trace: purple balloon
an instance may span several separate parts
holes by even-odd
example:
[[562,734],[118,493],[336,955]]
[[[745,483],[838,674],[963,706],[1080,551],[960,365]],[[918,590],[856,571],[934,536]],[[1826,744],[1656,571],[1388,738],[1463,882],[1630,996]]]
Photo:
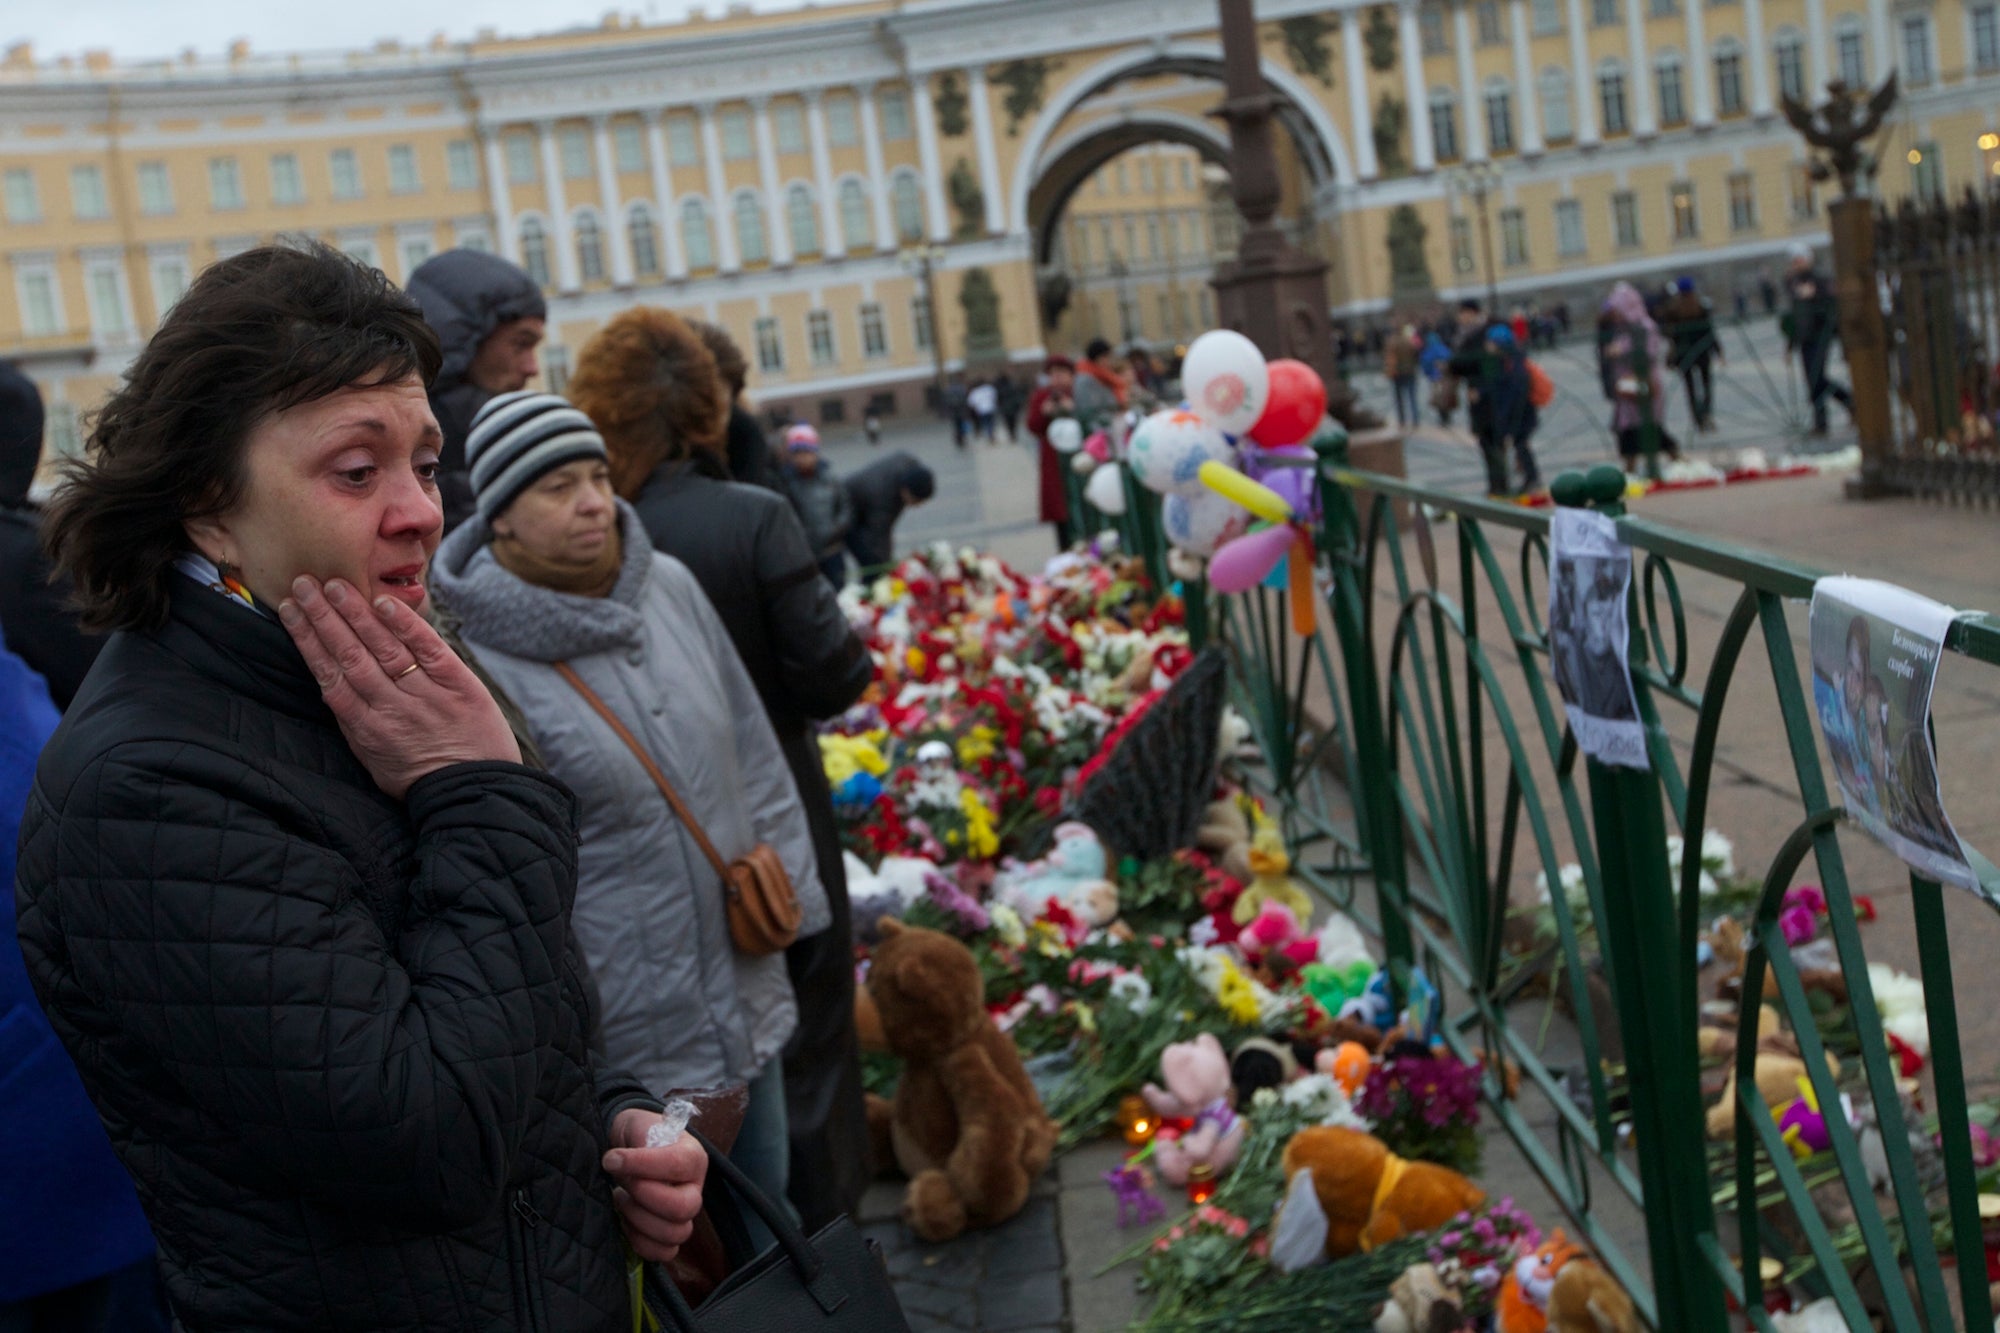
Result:
[[1219,593],[1243,592],[1259,583],[1279,561],[1285,558],[1295,536],[1290,525],[1277,525],[1237,538],[1218,549],[1208,565],[1208,581]]

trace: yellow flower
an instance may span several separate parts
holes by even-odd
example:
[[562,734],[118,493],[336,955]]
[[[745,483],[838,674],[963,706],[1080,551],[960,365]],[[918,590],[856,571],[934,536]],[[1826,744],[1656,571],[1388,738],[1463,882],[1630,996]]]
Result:
[[957,743],[957,752],[961,767],[971,767],[979,760],[995,754],[997,750],[996,744],[998,733],[993,727],[983,724],[979,724],[970,729]]
[[1096,1033],[1097,1028],[1094,1011],[1087,1005],[1081,1003],[1071,1002],[1079,1031],[1087,1035]]
[[1027,931],[1020,915],[1015,909],[1004,903],[989,904],[989,911],[992,927],[1004,944],[1017,949],[1026,943]]
[[960,791],[960,807],[966,819],[965,837],[967,854],[975,859],[986,859],[998,854],[998,842],[993,815],[974,789],[967,787]]
[[925,668],[927,660],[925,654],[918,648],[912,647],[906,650],[905,658],[907,669],[913,674],[921,674]]
[[1028,934],[1037,952],[1049,957],[1060,957],[1068,952],[1060,927],[1044,918],[1034,922],[1028,929]]
[[819,739],[823,768],[830,786],[837,787],[859,771],[879,776],[888,771],[888,763],[881,753],[876,740],[869,736],[822,735]]
[[1251,981],[1238,970],[1233,961],[1225,957],[1222,961],[1222,968],[1217,987],[1217,1000],[1220,1007],[1240,1026],[1257,1026],[1261,1013],[1255,989]]

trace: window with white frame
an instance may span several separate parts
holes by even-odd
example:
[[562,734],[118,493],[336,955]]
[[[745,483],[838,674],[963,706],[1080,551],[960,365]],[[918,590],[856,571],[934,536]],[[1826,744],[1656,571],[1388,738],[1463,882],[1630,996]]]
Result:
[[924,232],[923,207],[919,184],[914,174],[903,172],[894,177],[891,190],[892,207],[897,234],[901,241],[906,243],[921,240]]
[[1541,36],[1560,34],[1564,29],[1564,18],[1561,0],[1532,0],[1531,11],[1531,22],[1534,35]]
[[570,352],[568,347],[560,344],[546,344],[539,350],[544,388],[551,394],[561,395],[565,393],[571,373]]
[[838,203],[844,249],[850,252],[867,249],[874,244],[872,216],[865,186],[859,180],[850,178],[842,182],[838,190]]
[[712,268],[715,264],[712,228],[703,200],[691,198],[684,201],[681,207],[680,228],[683,254],[689,267],[696,270]]
[[1598,77],[1601,127],[1606,134],[1624,133],[1629,129],[1624,70],[1616,61],[1609,61],[1600,66]]
[[585,282],[601,281],[606,275],[602,232],[596,213],[584,211],[574,217],[572,224],[580,278]]
[[1575,136],[1571,103],[1571,77],[1568,69],[1552,66],[1544,69],[1539,78],[1540,103],[1545,140],[1552,142],[1562,142]]
[[1152,260],[1158,260],[1161,256],[1161,244],[1159,220],[1156,216],[1149,215],[1145,221],[1147,244],[1147,257]]
[[1449,89],[1433,88],[1429,95],[1429,111],[1435,155],[1439,161],[1455,160],[1459,154],[1457,122],[1457,95]]
[[145,216],[158,216],[172,213],[174,208],[170,174],[166,164],[158,160],[138,163],[137,175],[140,211]]
[[234,157],[219,157],[210,159],[208,166],[212,210],[232,210],[244,208],[244,201],[238,163]]
[[435,248],[431,236],[422,234],[408,234],[399,238],[398,244],[399,260],[405,285],[411,274],[434,254]]
[[1115,164],[1116,190],[1119,195],[1129,194],[1130,180],[1127,164],[1121,160]]
[[388,157],[391,194],[405,194],[419,192],[422,187],[418,169],[415,148],[411,145],[392,145],[388,151]]
[[766,261],[769,256],[767,234],[763,209],[755,193],[746,189],[735,196],[732,206],[733,224],[737,242],[738,256],[743,263],[757,263]]
[[1732,38],[1718,45],[1714,60],[1717,111],[1720,116],[1740,115],[1745,109],[1743,88],[1742,51]]
[[691,167],[699,164],[702,158],[697,121],[689,115],[674,115],[667,118],[666,125],[670,164],[679,167]]
[[824,310],[813,310],[808,313],[806,321],[810,362],[817,367],[829,367],[835,365],[837,360],[831,314]]
[[1518,267],[1526,265],[1529,261],[1524,212],[1520,207],[1501,208],[1499,213],[1502,237],[1503,264],[1508,267]]
[[514,133],[503,136],[504,152],[508,182],[513,185],[526,185],[536,183],[539,177],[538,149],[534,136],[527,133]]
[[1179,188],[1183,191],[1189,191],[1193,189],[1192,181],[1193,177],[1192,160],[1188,157],[1182,156],[1178,164]]
[[1743,232],[1756,231],[1758,224],[1755,176],[1747,170],[1731,173],[1728,179],[1730,222],[1732,232]]
[[910,99],[907,90],[892,87],[881,92],[878,101],[880,131],[884,140],[892,141],[908,140],[912,134],[911,109]]
[[810,189],[803,184],[793,184],[786,192],[786,221],[793,255],[818,254],[821,249],[817,208]]
[[886,357],[888,353],[887,335],[882,308],[879,303],[869,302],[861,304],[858,313],[861,345],[863,356],[870,359]]
[[518,238],[522,266],[538,286],[547,287],[551,283],[547,233],[539,219],[527,216],[518,223]]
[[1426,55],[1445,54],[1449,49],[1445,14],[1441,4],[1432,3],[1422,5],[1419,10],[1420,51]]
[[590,132],[583,126],[567,125],[559,128],[556,135],[560,168],[565,180],[589,180],[595,173],[593,152]]
[[73,404],[58,401],[48,405],[47,422],[47,439],[54,458],[77,458],[83,456],[83,440],[77,411]]
[[99,220],[109,217],[109,209],[102,169],[94,164],[79,164],[70,169],[70,183],[74,216],[81,220]]
[[1817,211],[1816,182],[1812,179],[1810,163],[1795,161],[1788,167],[1788,188],[1790,211],[1793,221],[1805,221],[1814,217]]
[[272,154],[269,165],[272,204],[278,206],[288,206],[304,203],[305,195],[301,168],[296,154],[291,152]]
[[1685,100],[1683,94],[1682,61],[1677,53],[1666,52],[1655,59],[1655,75],[1658,98],[1659,123],[1670,127],[1686,123]]
[[24,336],[32,338],[50,337],[62,333],[64,329],[56,275],[52,267],[38,265],[31,267],[18,267],[16,271],[16,288]]
[[859,142],[858,111],[854,97],[846,94],[834,94],[824,98],[823,109],[829,142],[832,147],[843,148],[856,146]]
[[343,200],[358,199],[362,194],[362,184],[355,151],[349,148],[333,149],[329,161],[332,198]]
[[750,160],[754,153],[750,112],[745,108],[739,106],[725,109],[719,115],[720,136],[725,160],[732,161]]
[[1904,15],[1900,21],[1904,60],[1900,71],[1903,82],[1914,87],[1926,86],[1935,79],[1935,70],[1929,15],[1920,13]]
[[1581,257],[1587,252],[1581,202],[1575,199],[1560,199],[1555,202],[1555,216],[1558,254],[1560,258],[1568,259]]
[[657,277],[661,270],[657,232],[651,209],[642,202],[630,207],[627,216],[627,238],[635,275],[641,278]]
[[1850,88],[1861,89],[1868,83],[1863,32],[1860,17],[1853,15],[1843,15],[1835,25],[1835,39],[1837,74]]
[[806,152],[806,137],[803,108],[799,103],[787,100],[774,103],[771,111],[774,135],[777,151],[786,154],[797,154]]
[[1805,84],[1803,39],[1796,31],[1787,29],[1779,31],[1772,43],[1773,56],[1779,91],[1782,97],[1788,97],[1798,102],[1805,99]]
[[1679,12],[1678,0],[1650,0],[1649,9],[1650,16],[1654,18],[1670,18],[1676,16]]
[[1623,26],[1624,18],[1620,0],[1592,0],[1592,22],[1595,27],[1606,27]]
[[1975,68],[1982,74],[2000,70],[2000,6],[1988,3],[1973,6],[1970,13]]
[[357,263],[367,267],[378,267],[377,249],[374,241],[366,235],[356,235],[341,238],[338,243],[338,248]]
[[1489,149],[1495,153],[1509,151],[1515,147],[1512,106],[1511,88],[1504,79],[1494,79],[1487,84],[1484,97]]
[[760,317],[754,321],[753,331],[759,370],[767,374],[783,374],[784,360],[781,330],[778,320],[773,317]]
[[1931,141],[1922,141],[1909,152],[1911,167],[1911,189],[1913,194],[1922,199],[1942,198],[1944,189],[1943,163],[1938,144]]
[[918,351],[928,352],[933,350],[934,334],[929,300],[921,292],[911,298],[913,342]]
[[494,249],[490,234],[483,223],[475,222],[462,222],[454,225],[454,243],[457,248],[477,251],[483,253],[491,253]]
[[190,283],[189,264],[185,255],[175,254],[153,255],[149,264],[155,310],[157,318],[163,318],[186,291]]
[[1629,189],[1615,192],[1611,198],[1615,245],[1621,249],[1637,248],[1641,242],[1636,196]]
[[643,127],[636,121],[622,119],[613,123],[610,129],[615,170],[621,173],[634,174],[647,170],[647,158]]
[[6,220],[13,223],[30,223],[40,221],[41,210],[36,180],[32,169],[27,167],[8,167],[0,175],[0,195],[4,195],[4,209]]
[[471,190],[479,187],[480,177],[477,149],[471,140],[460,139],[449,141],[446,146],[447,176],[448,189],[456,190]]
[[1484,46],[1498,45],[1506,41],[1507,35],[1499,0],[1475,0],[1475,11],[1479,45]]
[[1672,182],[1668,187],[1672,237],[1676,241],[1691,241],[1699,238],[1699,226],[1695,184],[1689,180]]

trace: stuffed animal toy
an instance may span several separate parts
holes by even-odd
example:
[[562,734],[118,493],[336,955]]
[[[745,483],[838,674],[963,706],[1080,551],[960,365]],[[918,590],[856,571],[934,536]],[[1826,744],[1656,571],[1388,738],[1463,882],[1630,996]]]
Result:
[[1057,1135],[1012,1043],[987,1017],[979,966],[966,946],[945,934],[885,920],[882,941],[873,955],[866,984],[888,1049],[904,1061],[893,1104],[871,1095],[868,1120],[878,1142],[887,1139],[895,1161],[910,1179],[902,1214],[913,1232],[925,1241],[950,1240],[969,1227],[988,1227],[1012,1217],[1024,1205],[1033,1181],[1046,1169]]
[[1285,979],[1317,958],[1318,939],[1302,932],[1300,919],[1282,902],[1267,899],[1256,916],[1238,933],[1237,947],[1265,985],[1275,988]]
[[1163,1133],[1155,1138],[1155,1158],[1161,1177],[1173,1186],[1185,1185],[1193,1165],[1207,1164],[1218,1177],[1235,1161],[1247,1128],[1231,1104],[1232,1080],[1230,1063],[1217,1037],[1205,1032],[1192,1041],[1169,1044],[1160,1056],[1164,1088],[1149,1082],[1141,1090],[1147,1102],[1161,1117],[1194,1121],[1191,1129],[1172,1138]]
[[1250,820],[1244,808],[1247,798],[1235,794],[1215,801],[1206,807],[1194,844],[1226,873],[1240,882],[1247,882],[1252,876],[1249,858],[1252,833]]
[[1388,1301],[1378,1315],[1374,1327],[1376,1333],[1458,1333],[1469,1326],[1460,1307],[1457,1294],[1440,1276],[1435,1266],[1429,1263],[1419,1263],[1406,1270],[1390,1284]]
[[1242,1041],[1231,1055],[1231,1074],[1236,1106],[1247,1106],[1256,1092],[1266,1087],[1279,1088],[1296,1078],[1301,1072],[1296,1053],[1290,1048],[1263,1036],[1255,1036]]
[[1055,845],[1048,855],[1038,862],[1005,865],[993,882],[993,896],[1031,921],[1042,914],[1051,898],[1090,926],[1106,926],[1118,916],[1118,889],[1106,878],[1107,858],[1103,844],[1087,825],[1071,821],[1059,824],[1054,831]]
[[927,897],[929,877],[938,872],[937,864],[925,858],[892,856],[884,858],[879,867],[871,872],[863,861],[852,852],[843,852],[843,861],[848,885],[855,936],[865,943],[873,943],[877,937],[877,922],[885,916],[900,919],[912,904]]
[[[1465,1176],[1436,1164],[1400,1159],[1380,1140],[1365,1132],[1336,1125],[1304,1128],[1288,1142],[1282,1156],[1282,1173],[1291,1186],[1273,1230],[1273,1256],[1297,1243],[1297,1236],[1323,1236],[1318,1251],[1332,1259],[1372,1249],[1401,1237],[1434,1229],[1484,1203],[1484,1193]],[[1297,1179],[1302,1171],[1309,1178],[1309,1189]]]
[[1302,887],[1289,876],[1290,858],[1277,827],[1265,819],[1252,836],[1248,861],[1252,876],[1249,884],[1237,900],[1233,910],[1233,917],[1237,924],[1246,925],[1255,918],[1266,901],[1279,902],[1290,908],[1301,924],[1312,920],[1312,902]]
[[[1808,1068],[1804,1060],[1795,1055],[1760,1050],[1755,1060],[1755,1082],[1767,1105],[1775,1110],[1794,1100],[1799,1082],[1808,1078]],[[1732,1064],[1720,1101],[1709,1110],[1706,1119],[1707,1134],[1712,1140],[1732,1137],[1735,1127],[1736,1102],[1735,1091],[1735,1070]],[[1839,1059],[1829,1051],[1825,1053],[1829,1073],[1837,1078],[1840,1067]]]
[[1521,1257],[1503,1280],[1495,1301],[1497,1333],[1640,1333],[1636,1311],[1628,1295],[1606,1271],[1556,1229],[1538,1249]]

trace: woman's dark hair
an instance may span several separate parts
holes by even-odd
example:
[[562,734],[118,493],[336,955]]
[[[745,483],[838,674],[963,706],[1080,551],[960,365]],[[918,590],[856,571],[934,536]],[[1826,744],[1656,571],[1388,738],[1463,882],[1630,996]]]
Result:
[[705,321],[687,321],[711,352],[733,402],[744,390],[747,380],[747,361],[740,347],[726,330],[717,324]]
[[191,549],[186,523],[229,511],[243,495],[245,445],[254,426],[269,415],[352,386],[391,382],[415,374],[428,386],[441,364],[440,346],[416,302],[382,275],[321,243],[256,248],[207,268],[168,314],[96,417],[87,457],[68,463],[44,521],[44,539],[56,567],[70,577],[86,629],[153,629],[166,619],[174,560]]
[[613,490],[628,501],[636,498],[653,472],[664,462],[691,459],[698,463],[720,464],[723,435],[730,412],[730,398],[711,351],[694,326],[664,308],[637,306],[615,316],[582,347],[567,387],[568,398],[596,424],[608,449]]

